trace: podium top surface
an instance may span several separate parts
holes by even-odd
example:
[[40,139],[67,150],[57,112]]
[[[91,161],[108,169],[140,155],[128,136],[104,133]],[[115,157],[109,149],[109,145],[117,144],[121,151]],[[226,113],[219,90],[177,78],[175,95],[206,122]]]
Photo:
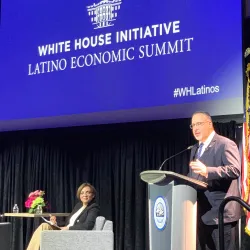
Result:
[[39,214],[23,213],[4,213],[4,216],[9,217],[28,217],[33,218],[38,217],[38,218],[42,216],[45,217],[50,217],[52,215],[59,217],[66,217],[71,213],[45,213]]
[[208,184],[202,181],[189,177],[173,172],[169,171],[155,170],[147,170],[149,171],[144,171],[140,173],[141,180],[148,183],[149,184],[154,184],[159,183],[167,179],[172,179],[172,180],[176,179],[184,181],[190,184],[190,185],[194,185],[202,189],[206,189],[208,185]]

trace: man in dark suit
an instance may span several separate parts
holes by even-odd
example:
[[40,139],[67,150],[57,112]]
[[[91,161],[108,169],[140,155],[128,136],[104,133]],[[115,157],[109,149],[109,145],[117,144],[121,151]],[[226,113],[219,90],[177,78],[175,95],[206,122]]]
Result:
[[[192,149],[190,159],[190,169],[189,176],[191,177],[208,183],[208,189],[204,191],[198,191],[197,202],[198,200],[197,222],[198,244],[197,249],[204,250],[219,250],[218,216],[219,206],[224,199],[229,196],[240,196],[238,183],[241,169],[240,156],[237,146],[233,141],[225,137],[219,135],[215,133],[211,117],[207,112],[200,111],[194,113],[192,117],[191,128],[194,136],[198,143]],[[233,250],[238,249],[235,241],[237,221],[239,220],[241,214],[240,205],[233,201],[226,204],[224,212],[224,232],[225,250]]]

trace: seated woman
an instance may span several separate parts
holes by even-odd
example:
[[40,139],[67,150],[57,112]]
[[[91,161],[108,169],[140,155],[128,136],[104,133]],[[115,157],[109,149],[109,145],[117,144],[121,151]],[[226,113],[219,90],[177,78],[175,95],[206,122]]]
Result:
[[[96,190],[91,184],[87,183],[83,183],[77,190],[77,197],[81,202],[77,203],[73,210],[69,216],[66,221],[66,226],[60,227],[62,231],[63,230],[92,230],[95,224],[96,219],[99,214],[99,207],[95,200]],[[48,230],[58,230],[57,228],[50,225],[46,223],[42,223],[36,230],[33,235],[29,243],[27,250],[39,250],[40,246],[40,239],[41,231]],[[50,221],[56,224],[56,217],[51,215]]]

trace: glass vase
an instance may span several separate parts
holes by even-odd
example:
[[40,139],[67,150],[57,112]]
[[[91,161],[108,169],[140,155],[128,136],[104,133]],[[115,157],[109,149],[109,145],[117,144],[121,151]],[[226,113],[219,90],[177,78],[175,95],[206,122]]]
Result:
[[38,205],[35,211],[36,214],[42,214],[43,212],[42,206],[40,205]]

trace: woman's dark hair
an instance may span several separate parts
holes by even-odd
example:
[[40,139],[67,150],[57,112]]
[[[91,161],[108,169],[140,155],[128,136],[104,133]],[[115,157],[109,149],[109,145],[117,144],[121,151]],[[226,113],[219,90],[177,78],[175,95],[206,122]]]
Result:
[[90,188],[92,193],[95,199],[96,195],[96,189],[93,187],[95,186],[93,186],[89,183],[84,183],[82,184],[78,187],[78,189],[76,195],[79,200],[80,200],[80,196],[81,190],[85,187],[89,187]]

